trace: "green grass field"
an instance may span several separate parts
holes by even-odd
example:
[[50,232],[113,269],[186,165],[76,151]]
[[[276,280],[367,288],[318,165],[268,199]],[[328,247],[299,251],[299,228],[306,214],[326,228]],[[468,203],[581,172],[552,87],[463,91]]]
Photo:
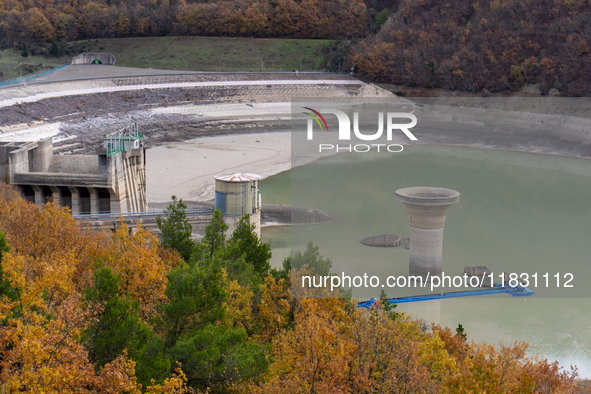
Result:
[[42,56],[30,56],[26,58],[21,56],[19,51],[11,49],[8,49],[0,51],[0,81],[17,78],[21,75],[26,76],[24,75],[32,74],[48,70],[65,63],[69,61],[64,59],[49,58]]
[[12,79],[18,77],[21,66],[23,75],[35,73],[69,62],[76,53],[89,52],[107,52],[116,56],[116,66],[146,68],[150,67],[160,69],[200,71],[292,71],[296,70],[311,71],[325,70],[336,71],[339,58],[344,57],[336,52],[334,40],[276,39],[209,37],[147,37],[141,38],[101,39],[80,41],[66,44],[74,54],[58,58],[37,56],[25,58],[21,57],[19,51],[8,49],[0,52],[0,70],[3,74],[0,80]]

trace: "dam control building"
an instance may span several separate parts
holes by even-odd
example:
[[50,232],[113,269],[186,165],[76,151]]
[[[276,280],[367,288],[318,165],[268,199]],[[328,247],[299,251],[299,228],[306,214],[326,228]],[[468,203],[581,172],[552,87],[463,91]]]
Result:
[[139,133],[137,124],[132,124],[111,135],[105,136],[103,146],[97,149],[97,155],[53,155],[52,137],[33,142],[8,142],[0,143],[0,180],[12,186],[19,192],[22,197],[40,206],[52,198],[61,205],[70,207],[73,215],[88,214],[144,212],[147,208],[145,173],[145,147],[143,143],[143,136]]

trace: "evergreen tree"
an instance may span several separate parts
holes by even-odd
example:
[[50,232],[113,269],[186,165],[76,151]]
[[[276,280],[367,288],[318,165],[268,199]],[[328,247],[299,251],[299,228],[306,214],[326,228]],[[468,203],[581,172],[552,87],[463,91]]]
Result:
[[262,279],[269,273],[270,267],[269,261],[271,257],[271,246],[270,242],[264,243],[261,241],[255,231],[255,225],[250,223],[250,215],[247,214],[242,217],[229,240],[227,258],[229,262],[234,262],[239,261],[240,257],[243,257],[245,263],[252,266],[255,273]]
[[467,339],[467,334],[466,334],[462,324],[458,324],[458,326],[456,329],[456,333],[462,340],[466,341]]
[[177,201],[177,197],[173,195],[171,204],[164,210],[165,218],[157,217],[156,220],[162,236],[162,245],[167,248],[176,249],[183,258],[188,262],[195,242],[191,239],[192,230],[192,226],[189,222],[186,215],[186,205],[181,199]]
[[96,314],[97,321],[86,330],[84,336],[84,341],[89,353],[89,359],[99,368],[112,361],[126,349],[133,359],[138,359],[151,335],[149,328],[140,320],[138,301],[131,301],[119,295],[120,277],[112,273],[110,268],[99,268],[93,277],[93,286],[87,289],[85,299],[90,307],[101,311]]
[[4,278],[2,263],[3,258],[6,253],[10,252],[10,248],[8,245],[5,234],[4,232],[0,232],[0,298],[3,296],[7,296],[11,300],[15,300],[18,298],[18,294],[17,290],[12,287],[9,281]]
[[204,390],[211,389],[215,392],[225,392],[224,388],[229,387],[239,381],[254,378],[266,370],[268,365],[268,361],[265,354],[265,348],[255,341],[248,341],[248,336],[245,328],[235,328],[222,325],[210,324],[197,331],[192,335],[188,335],[181,337],[170,351],[172,359],[181,363],[185,372],[190,386]]
[[191,266],[184,264],[171,270],[167,275],[168,280],[166,294],[168,302],[160,307],[162,319],[160,324],[165,335],[165,345],[167,349],[173,346],[181,335],[191,333],[205,325],[222,319],[224,315],[223,301],[225,300],[226,292],[224,283],[222,282],[223,276],[219,261],[207,261]]
[[59,54],[59,50],[57,44],[55,40],[53,40],[51,46],[49,50],[49,53],[53,56],[57,58]]
[[330,259],[322,257],[319,252],[319,247],[314,245],[310,240],[304,253],[299,251],[293,252],[283,261],[283,266],[282,270],[272,270],[272,274],[277,278],[288,279],[288,274],[291,269],[298,269],[305,265],[307,265],[312,271],[314,275],[325,276],[330,275],[330,270],[332,267],[332,263]]
[[154,334],[144,348],[141,357],[137,360],[136,373],[139,383],[141,383],[143,387],[148,387],[153,379],[156,384],[162,384],[164,380],[170,377],[173,367],[170,356],[165,348],[163,340]]
[[26,43],[23,43],[21,49],[21,56],[26,58],[27,57],[29,56],[29,52]]
[[[212,258],[216,252],[225,249],[225,233],[229,227],[223,220],[223,216],[220,210],[216,209],[208,225],[205,230],[205,236],[202,240],[202,243],[205,247],[204,253],[210,258]],[[195,256],[196,258],[200,258],[202,256]]]
[[379,31],[384,24],[388,19],[390,15],[390,11],[387,9],[383,9],[383,10],[377,13],[375,17],[374,30]]

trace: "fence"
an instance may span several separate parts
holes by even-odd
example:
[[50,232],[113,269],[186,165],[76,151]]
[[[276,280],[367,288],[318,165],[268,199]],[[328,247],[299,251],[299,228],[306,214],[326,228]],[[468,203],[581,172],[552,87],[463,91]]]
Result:
[[40,77],[61,69],[71,64],[69,63],[62,65],[46,71],[35,74],[29,75],[22,77],[6,81],[4,81],[0,82],[0,86],[4,86],[21,83],[32,79]]

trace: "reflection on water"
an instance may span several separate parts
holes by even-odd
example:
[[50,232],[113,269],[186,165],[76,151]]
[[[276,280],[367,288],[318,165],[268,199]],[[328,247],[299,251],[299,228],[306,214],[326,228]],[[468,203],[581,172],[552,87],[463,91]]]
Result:
[[[496,273],[507,272],[551,273],[573,271],[575,290],[591,288],[584,279],[591,277],[591,164],[590,160],[468,148],[414,146],[397,155],[356,155],[340,154],[265,180],[261,186],[264,202],[311,206],[339,216],[341,221],[330,225],[263,228],[263,238],[272,242],[274,266],[279,266],[291,247],[302,250],[310,239],[319,246],[322,254],[331,258],[334,272],[345,271],[351,275],[385,271],[392,275],[407,275],[409,251],[401,248],[373,248],[361,245],[360,240],[371,235],[393,233],[408,236],[408,219],[403,205],[395,201],[394,191],[402,187],[419,186],[436,186],[459,190],[461,201],[449,209],[445,227],[443,247],[443,270],[454,275],[460,274],[465,266],[486,265]],[[471,339],[489,342],[524,340],[530,343],[530,353],[558,360],[564,365],[576,364],[582,376],[591,377],[591,311],[586,299],[553,298],[557,293],[555,288],[536,288],[534,296],[526,299],[500,295],[494,297],[453,299],[400,305],[399,310],[452,327],[462,323]],[[377,296],[380,291],[356,290],[354,296],[361,298]],[[404,295],[388,288],[388,296]]]

